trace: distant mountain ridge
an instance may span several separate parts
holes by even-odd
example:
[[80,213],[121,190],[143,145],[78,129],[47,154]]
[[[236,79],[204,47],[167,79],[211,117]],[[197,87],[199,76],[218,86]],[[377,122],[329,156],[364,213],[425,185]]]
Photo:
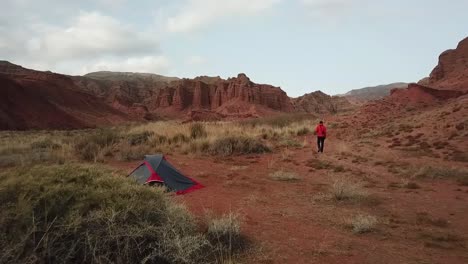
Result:
[[399,82],[383,85],[374,86],[357,89],[352,90],[341,96],[348,98],[350,102],[357,104],[362,104],[366,102],[381,99],[385,97],[390,95],[391,90],[396,89],[403,89],[408,87],[408,83]]

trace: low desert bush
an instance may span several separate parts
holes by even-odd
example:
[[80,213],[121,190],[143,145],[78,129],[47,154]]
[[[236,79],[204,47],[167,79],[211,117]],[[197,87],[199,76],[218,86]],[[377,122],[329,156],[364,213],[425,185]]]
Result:
[[67,165],[61,166],[38,166],[7,170],[0,173],[0,237],[0,263],[133,263],[137,262],[154,263],[208,263],[213,250],[205,234],[199,232],[195,222],[185,208],[173,202],[161,189],[141,186],[120,174],[117,178],[114,172],[94,166]]
[[152,147],[157,147],[166,144],[168,142],[168,138],[167,137],[163,135],[153,134],[149,139],[149,145],[154,146]]
[[205,128],[203,124],[201,123],[192,123],[190,126],[190,136],[192,139],[203,138],[207,137],[207,133]]
[[424,232],[420,234],[420,238],[424,240],[425,240],[424,246],[432,248],[449,249],[460,248],[464,249],[466,247],[465,242],[465,238],[453,233],[443,232]]
[[214,155],[225,156],[235,155],[242,154],[246,154],[261,153],[270,152],[270,148],[257,139],[244,136],[229,136],[225,137],[222,137],[215,140],[211,145],[209,149],[209,152]]
[[142,131],[144,132],[130,134],[126,136],[128,143],[133,146],[147,143],[150,137],[154,135],[154,132],[146,131]]
[[150,150],[150,148],[141,145],[137,146],[132,146],[129,144],[121,144],[119,147],[119,151],[116,156],[118,160],[123,161],[128,161],[141,160],[143,159],[145,155],[152,154]]
[[297,137],[298,136],[302,136],[306,135],[310,133],[310,129],[306,127],[304,127],[300,129],[296,132]]
[[76,144],[75,147],[76,154],[77,154],[79,158],[85,161],[93,161],[95,162],[98,156],[100,150],[100,146],[97,144],[93,142],[87,142],[86,140],[82,140]]
[[178,133],[168,140],[169,145],[170,144],[173,144],[186,143],[190,141],[190,138],[186,136],[187,135],[180,133]]
[[31,144],[31,148],[34,149],[57,149],[61,147],[61,145],[57,143],[56,143],[50,139],[45,139],[40,141],[36,141],[32,143]]
[[311,159],[307,161],[307,166],[318,170],[327,169],[329,169],[333,167],[330,163],[330,162],[325,161],[317,159]]
[[300,180],[300,177],[296,174],[297,173],[280,170],[270,174],[270,178],[274,180],[281,181],[295,181]]
[[209,153],[210,149],[210,142],[207,140],[195,140],[197,141],[192,141],[188,146],[188,147],[185,152],[190,153]]
[[303,144],[294,139],[288,138],[286,139],[284,139],[279,142],[279,146],[284,147],[295,148],[299,148],[303,146]]
[[375,229],[375,227],[378,222],[377,218],[375,216],[363,214],[359,214],[352,218],[349,224],[352,228],[353,233],[358,234],[360,234],[370,232]]
[[428,213],[424,212],[420,212],[422,213],[417,213],[416,218],[417,225],[418,224],[429,224],[438,227],[442,227],[444,228],[449,226],[449,221],[445,220],[447,219],[439,218],[435,218],[431,217]]
[[242,251],[246,249],[248,245],[247,239],[242,235],[241,230],[241,221],[239,215],[231,212],[219,218],[209,219],[208,222],[207,237],[211,244],[214,250],[216,255],[223,259],[232,259],[233,255],[237,254]]
[[331,189],[331,194],[333,199],[337,201],[344,201],[349,200],[356,201],[360,201],[364,200],[368,197],[368,193],[363,189],[362,184],[353,182],[348,179],[349,178],[341,177],[334,180]]
[[100,129],[89,134],[82,135],[76,142],[74,147],[76,153],[80,159],[87,161],[92,161],[96,162],[101,149],[112,145],[120,141],[120,136],[118,132],[114,130],[110,129]]
[[417,178],[441,179],[452,179],[457,181],[461,184],[464,185],[468,185],[468,171],[466,170],[455,168],[449,168],[435,167],[427,166],[419,169],[413,176]]

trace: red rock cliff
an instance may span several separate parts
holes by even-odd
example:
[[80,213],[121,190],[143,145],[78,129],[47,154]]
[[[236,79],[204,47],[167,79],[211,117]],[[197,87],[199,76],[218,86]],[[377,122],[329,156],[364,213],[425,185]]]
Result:
[[[202,78],[190,79],[185,79],[173,82],[165,88],[159,90],[146,102],[149,106],[150,111],[156,111],[161,108],[170,108],[175,111],[183,111],[181,112],[204,110],[216,112],[225,105],[234,101],[249,104],[274,111],[285,112],[290,112],[294,110],[289,98],[280,88],[269,85],[257,84],[253,83],[245,74],[240,74],[235,78],[231,78],[227,80],[219,79],[209,82],[204,82]],[[242,111],[235,111],[240,109],[233,110],[240,115]]]
[[464,38],[458,45],[456,49],[448,50],[444,52],[440,55],[438,64],[431,73],[429,78],[426,84],[434,88],[451,90],[468,91],[468,38]]

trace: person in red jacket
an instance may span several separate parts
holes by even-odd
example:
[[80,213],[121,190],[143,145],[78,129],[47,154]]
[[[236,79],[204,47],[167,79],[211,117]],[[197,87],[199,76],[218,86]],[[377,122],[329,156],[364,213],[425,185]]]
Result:
[[325,138],[326,140],[326,128],[323,124],[323,121],[320,121],[315,130],[315,134],[317,135],[317,139],[318,151],[319,152],[323,153]]

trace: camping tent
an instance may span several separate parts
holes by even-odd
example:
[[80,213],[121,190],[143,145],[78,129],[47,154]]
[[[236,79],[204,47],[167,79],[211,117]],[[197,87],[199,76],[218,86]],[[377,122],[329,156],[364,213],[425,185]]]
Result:
[[185,176],[170,164],[162,154],[155,155],[147,155],[144,160],[129,176],[134,178],[138,183],[144,184],[159,183],[167,187],[169,190],[174,191],[178,194],[184,194],[197,189],[203,188],[203,186],[194,180]]

